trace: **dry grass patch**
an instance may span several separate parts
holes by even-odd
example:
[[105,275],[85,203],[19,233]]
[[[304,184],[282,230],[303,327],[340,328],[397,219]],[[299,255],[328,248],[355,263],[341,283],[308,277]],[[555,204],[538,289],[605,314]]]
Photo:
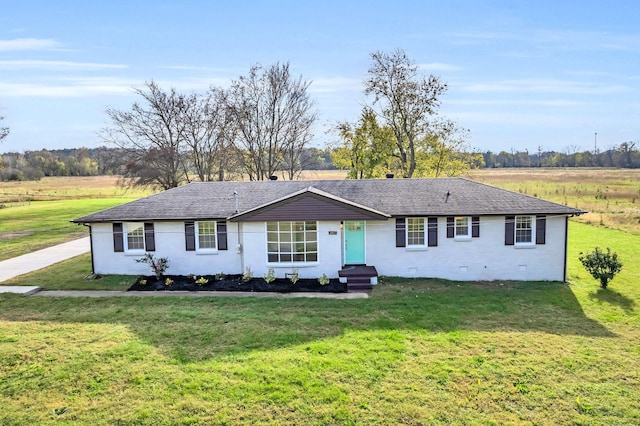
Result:
[[557,169],[532,168],[518,169],[510,168],[506,169],[487,169],[473,170],[468,175],[471,179],[510,190],[563,204],[590,212],[573,219],[579,222],[612,228],[640,234],[640,169],[585,169],[579,168]]

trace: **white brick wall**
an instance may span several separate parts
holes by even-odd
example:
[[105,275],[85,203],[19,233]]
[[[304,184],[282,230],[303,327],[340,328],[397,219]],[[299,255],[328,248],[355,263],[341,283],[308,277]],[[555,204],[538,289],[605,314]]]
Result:
[[[481,216],[480,221],[480,237],[464,241],[446,238],[446,218],[442,217],[438,219],[438,246],[418,250],[395,247],[395,219],[384,221],[369,221],[366,225],[366,264],[375,266],[381,276],[431,277],[455,280],[564,280],[564,266],[565,217],[547,216],[545,245],[535,245],[525,248],[504,245],[505,216]],[[316,278],[324,273],[331,278],[337,277],[337,271],[342,268],[343,250],[342,235],[339,222],[319,222],[318,229],[319,262],[306,265],[276,265],[267,263],[266,248],[266,231],[264,223],[228,223],[228,250],[209,255],[185,251],[184,222],[160,222],[155,224],[156,256],[169,258],[170,266],[167,273],[185,275],[189,274],[242,273],[245,267],[251,267],[255,277],[262,277],[270,267],[274,268],[277,277],[282,277],[296,268],[301,278]],[[113,249],[112,224],[92,224],[92,232],[95,272],[99,274],[151,274],[147,265],[134,262],[143,254],[115,253]],[[241,243],[240,254],[235,248]],[[238,240],[238,229],[243,235]]]

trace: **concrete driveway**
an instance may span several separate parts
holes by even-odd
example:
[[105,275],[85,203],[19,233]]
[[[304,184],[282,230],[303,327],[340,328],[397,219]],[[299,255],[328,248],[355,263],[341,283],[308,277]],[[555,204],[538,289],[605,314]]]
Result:
[[86,237],[40,250],[0,262],[0,283],[14,277],[46,267],[90,251],[90,238]]

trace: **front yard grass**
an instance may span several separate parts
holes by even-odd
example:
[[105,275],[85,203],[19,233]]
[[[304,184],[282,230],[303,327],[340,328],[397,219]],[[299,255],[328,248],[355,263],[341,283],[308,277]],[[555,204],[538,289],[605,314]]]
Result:
[[14,285],[29,286],[40,286],[44,290],[126,290],[135,281],[136,277],[123,275],[110,275],[101,277],[98,279],[89,279],[91,272],[91,257],[90,253],[86,253],[37,271],[25,274],[2,282],[0,285],[10,286]]
[[[529,282],[461,283],[432,280],[383,279],[368,300],[345,300],[221,298],[51,298],[0,294],[0,423],[5,424],[419,424],[640,424],[640,317],[638,313],[640,268],[634,260],[640,256],[638,236],[571,222],[570,284]],[[621,255],[624,269],[605,292],[578,264],[577,252],[590,250],[593,245],[610,246]],[[44,275],[56,275],[58,280],[87,284],[77,279],[90,267],[85,257],[51,267]],[[38,278],[36,274],[15,283],[33,284]]]
[[86,227],[71,223],[70,220],[133,200],[133,198],[118,198],[79,199],[48,201],[35,201],[7,208],[0,208],[0,260],[4,260],[57,244],[88,236],[88,232]]

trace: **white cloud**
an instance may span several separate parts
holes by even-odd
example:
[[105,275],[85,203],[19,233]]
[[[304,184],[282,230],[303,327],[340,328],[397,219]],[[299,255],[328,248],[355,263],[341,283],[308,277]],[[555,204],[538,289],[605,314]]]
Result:
[[459,66],[448,64],[435,62],[435,63],[418,64],[418,69],[425,71],[461,71],[463,68]]
[[313,79],[309,89],[309,93],[329,93],[349,91],[362,91],[363,89],[362,81],[360,79],[340,77],[322,77]]
[[507,92],[511,93],[522,92],[554,93],[573,94],[609,94],[629,92],[631,88],[620,85],[611,85],[573,81],[550,79],[523,79],[521,80],[509,80],[461,85],[459,90],[470,92]]
[[445,103],[448,105],[473,106],[528,106],[557,107],[581,107],[589,105],[590,103],[564,99],[539,100],[503,99],[505,100],[486,99],[461,99],[459,100],[449,100]]
[[98,95],[108,95],[119,94],[130,95],[132,85],[130,81],[111,79],[79,79],[50,83],[6,83],[0,82],[0,92],[3,96],[10,97],[82,97]]
[[[468,46],[492,44],[497,55],[505,55],[509,56],[520,55],[524,57],[537,57],[541,55],[548,55],[550,49],[557,51],[623,51],[636,52],[640,50],[640,36],[636,34],[615,34],[607,32],[589,31],[572,31],[537,29],[509,31],[496,32],[486,31],[457,32],[449,34],[448,40],[451,44]],[[504,45],[508,43],[518,43],[518,50],[501,52],[499,49],[495,49],[495,44]],[[536,49],[543,49],[543,52],[533,51],[535,52],[525,51],[529,48]]]
[[127,65],[117,64],[86,63],[82,62],[56,61],[30,60],[6,60],[4,61],[0,61],[0,69],[9,70],[35,69],[39,70],[54,71],[92,70],[117,69],[124,69],[129,67]]
[[61,47],[61,44],[55,40],[49,39],[21,38],[20,39],[4,40],[0,40],[0,51],[11,51],[34,50],[46,50],[57,49]]

